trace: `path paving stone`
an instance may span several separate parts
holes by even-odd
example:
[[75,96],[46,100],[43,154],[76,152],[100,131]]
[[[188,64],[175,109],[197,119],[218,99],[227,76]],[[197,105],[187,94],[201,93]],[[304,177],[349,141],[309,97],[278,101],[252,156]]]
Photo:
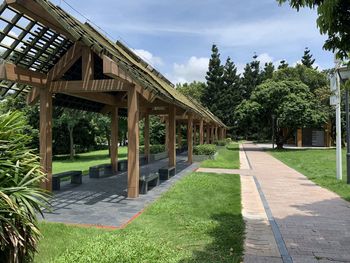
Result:
[[248,143],[243,145],[250,164],[252,168],[252,173],[257,179],[265,196],[289,254],[294,262],[350,262],[350,203],[342,199],[334,193],[315,184],[309,180],[303,175],[279,161],[253,144]]

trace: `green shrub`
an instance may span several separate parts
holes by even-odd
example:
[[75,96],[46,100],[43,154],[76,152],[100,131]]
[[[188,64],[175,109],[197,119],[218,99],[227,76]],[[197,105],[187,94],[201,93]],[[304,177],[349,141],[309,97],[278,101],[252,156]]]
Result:
[[227,142],[226,140],[220,140],[216,142],[216,145],[219,146],[224,146],[228,143]]
[[232,143],[232,139],[230,138],[226,138],[225,141],[226,139],[226,144],[228,144]]
[[41,208],[47,205],[48,195],[40,188],[40,184],[44,182],[45,174],[41,172],[39,160],[39,157],[31,152],[27,146],[31,141],[30,136],[25,135],[24,131],[26,124],[24,116],[19,112],[0,114],[0,262],[31,262],[40,236],[37,219],[37,214],[41,212]]
[[[166,150],[165,145],[158,144],[156,145],[150,145],[150,154],[155,154],[163,152],[167,151]],[[139,149],[139,153],[144,154],[144,146],[140,146]]]
[[195,155],[214,155],[216,152],[216,145],[210,144],[204,144],[202,145],[198,145],[194,147],[193,151]]

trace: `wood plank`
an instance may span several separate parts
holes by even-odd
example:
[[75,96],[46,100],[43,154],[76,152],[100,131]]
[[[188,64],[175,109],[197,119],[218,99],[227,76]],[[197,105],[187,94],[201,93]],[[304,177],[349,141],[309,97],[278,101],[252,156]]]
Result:
[[188,159],[187,161],[190,165],[193,161],[193,115],[191,114],[190,113],[188,117],[187,130],[187,134],[188,152]]
[[175,166],[176,166],[176,118],[175,120],[176,112],[176,107],[173,105],[169,107],[168,127],[168,147],[169,165],[170,167]]
[[37,21],[50,28],[58,33],[59,33],[66,36],[71,39],[74,39],[71,34],[62,27],[46,10],[33,0],[6,0],[7,4],[20,12],[25,14],[32,18],[33,20]]
[[199,143],[202,144],[204,143],[204,130],[203,123],[203,119],[200,120],[199,132],[199,136],[200,140]]
[[146,156],[147,162],[148,164],[150,161],[150,135],[149,130],[150,132],[149,124],[150,126],[149,119],[149,114],[147,113],[145,114],[144,123],[144,155]]
[[43,171],[46,175],[47,181],[43,182],[42,185],[43,188],[49,191],[52,191],[52,98],[51,93],[49,93],[47,89],[40,89],[40,138],[39,136],[40,144],[40,163]]
[[112,170],[113,174],[117,174],[118,170],[118,132],[119,124],[118,122],[119,118],[118,113],[118,109],[117,107],[113,107],[111,113],[111,150],[110,148],[111,160]]
[[24,68],[11,63],[5,62],[0,64],[0,80],[6,80],[15,82],[19,84],[29,85],[33,87],[37,87],[41,88],[45,87],[45,86],[47,82],[46,74],[45,74],[27,69]]
[[181,122],[178,122],[177,120],[178,125],[177,123],[178,129],[178,133],[177,137],[178,135],[177,140],[178,140],[177,144],[178,142],[178,147],[181,148],[182,146],[182,135],[181,126]]
[[55,81],[48,83],[49,90],[53,93],[68,93],[91,92],[100,92],[123,91],[128,91],[131,86],[127,86],[124,82],[116,79],[105,79],[101,80],[91,80],[83,81],[79,80],[73,81]]
[[194,122],[193,125],[193,137],[194,145],[198,144],[197,143],[197,126]]
[[138,96],[137,92],[135,88],[130,88],[128,92],[128,198],[137,198],[139,195],[139,109]]
[[209,144],[210,142],[210,128],[209,124],[207,124],[206,129],[206,144]]

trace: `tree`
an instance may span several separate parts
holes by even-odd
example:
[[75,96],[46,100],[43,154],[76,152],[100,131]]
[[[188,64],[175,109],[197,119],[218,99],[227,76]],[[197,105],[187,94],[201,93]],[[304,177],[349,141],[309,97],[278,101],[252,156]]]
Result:
[[206,84],[202,82],[196,81],[194,81],[190,83],[178,84],[176,85],[176,89],[181,93],[188,97],[192,98],[199,102],[201,102],[203,97],[204,90],[206,89]]
[[288,63],[284,60],[281,60],[280,62],[280,66],[279,64],[278,69],[282,69],[287,68],[289,67]]
[[277,0],[280,4],[288,2],[291,7],[299,11],[301,7],[317,8],[318,15],[317,24],[319,28],[321,34],[327,34],[329,38],[325,41],[324,48],[334,52],[336,51],[337,57],[344,59],[349,58],[350,48],[350,33],[349,22],[350,0],[336,0],[332,1],[328,0]]
[[70,159],[73,160],[74,158],[74,137],[73,135],[74,129],[80,121],[84,115],[83,112],[73,109],[65,108],[62,113],[58,121],[61,124],[65,125],[68,131],[69,135],[70,155]]
[[264,81],[272,78],[274,70],[275,70],[275,68],[272,62],[268,62],[270,63],[265,63],[263,71],[262,70],[261,75],[262,81]]
[[312,59],[312,54],[310,54],[310,50],[306,47],[304,51],[304,56],[303,54],[302,59],[301,61],[303,65],[309,68],[313,68],[313,65],[315,61],[315,59]]
[[[304,127],[318,127],[326,123],[328,117],[328,113],[305,84],[299,81],[291,81],[287,80],[281,81],[268,80],[261,84],[254,90],[250,99],[242,102],[237,111],[238,121],[244,123],[248,120],[256,125],[256,129],[262,129],[266,127],[272,127],[272,115],[277,116],[279,125],[276,128],[276,143],[279,148],[282,148],[284,143],[297,128]],[[282,132],[282,128],[287,128],[291,132],[285,136]]]
[[223,81],[222,77],[223,75],[224,69],[221,63],[219,51],[216,45],[212,45],[212,53],[211,58],[209,62],[209,66],[208,71],[206,76],[207,84],[206,88],[204,90],[202,100],[205,106],[209,108],[211,112],[218,116],[219,109],[216,103],[219,99],[218,94],[219,89],[221,89],[223,85]]
[[256,55],[253,56],[253,61],[249,63],[247,63],[244,69],[243,76],[241,82],[242,97],[245,99],[249,99],[252,92],[262,81],[260,69],[260,63],[257,59]]

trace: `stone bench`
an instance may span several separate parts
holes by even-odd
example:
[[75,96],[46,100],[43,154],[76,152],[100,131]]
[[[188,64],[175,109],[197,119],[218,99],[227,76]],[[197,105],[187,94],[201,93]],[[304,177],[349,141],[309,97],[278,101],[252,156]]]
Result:
[[176,170],[176,169],[173,165],[172,167],[166,166],[167,167],[163,167],[159,169],[159,174],[160,180],[167,180],[171,178],[169,177],[175,176]]
[[82,171],[68,171],[66,172],[55,174],[52,175],[52,189],[55,190],[60,190],[60,184],[61,178],[71,177],[71,184],[82,184]]
[[[126,159],[122,160],[119,161],[118,159],[118,170],[119,172],[123,172],[127,171],[128,165],[128,160]],[[147,158],[143,156],[139,158],[139,165],[142,166],[147,164]]]
[[89,168],[89,177],[92,178],[99,178],[105,176],[109,176],[113,175],[112,171],[112,167],[111,164],[102,164],[94,166],[93,166]]
[[139,182],[139,189],[140,194],[147,194],[148,190],[148,186],[158,186],[159,184],[159,174],[156,172],[152,173],[149,173],[140,175]]

